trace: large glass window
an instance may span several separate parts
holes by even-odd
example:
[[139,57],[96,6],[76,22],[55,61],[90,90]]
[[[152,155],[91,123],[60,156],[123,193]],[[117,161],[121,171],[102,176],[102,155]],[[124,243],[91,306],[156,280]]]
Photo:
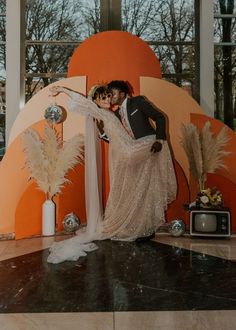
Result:
[[26,61],[25,65],[26,71],[25,89],[26,97],[26,101],[32,97],[32,95],[42,88],[56,80],[66,76],[68,62],[76,47],[86,38],[95,33],[99,32],[100,16],[100,0],[56,0],[52,1],[44,0],[27,0],[26,5],[25,17],[26,23],[26,51],[25,55]]
[[215,0],[214,5],[214,14],[215,18],[214,27],[215,57],[215,74],[214,78],[215,98],[215,117],[221,120],[234,130],[236,126],[236,0]]
[[[24,42],[25,58],[24,64],[25,70],[25,98],[27,102],[36,92],[52,82],[65,77],[67,73],[67,67],[75,48],[84,40],[95,33],[106,30],[122,30],[130,32],[138,36],[148,43],[156,54],[160,61],[164,78],[184,88],[197,100],[199,99],[199,41],[198,24],[199,20],[198,13],[199,0],[68,0],[25,0],[25,38]],[[4,134],[5,118],[5,25],[6,0],[0,0],[0,136],[0,149],[4,142],[5,134]]]
[[198,11],[199,1],[189,0],[181,0],[177,1],[169,0],[122,0],[122,29],[132,33],[140,37],[148,43],[159,58],[164,78],[187,90],[198,100],[199,98],[199,54],[198,47],[199,43],[198,36]]
[[113,0],[109,1],[103,0],[57,0],[52,2],[47,0],[28,0],[26,8],[26,101],[30,98],[37,90],[66,75],[67,65],[74,50],[80,42],[93,34],[103,30],[119,29],[130,32],[140,37],[150,45],[160,60],[162,68],[163,78],[183,87],[198,100],[199,96],[199,80],[198,23],[198,9],[198,0],[181,0],[177,1],[169,0]]

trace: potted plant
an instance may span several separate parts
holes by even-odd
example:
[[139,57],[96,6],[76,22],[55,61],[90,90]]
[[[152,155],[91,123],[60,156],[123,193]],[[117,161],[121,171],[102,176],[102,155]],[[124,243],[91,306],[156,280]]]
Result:
[[40,190],[42,190],[45,194],[45,201],[42,207],[42,235],[47,236],[55,234],[55,205],[53,201],[54,196],[61,193],[64,185],[70,181],[66,177],[68,170],[73,168],[78,163],[82,162],[83,158],[83,148],[84,140],[83,135],[79,134],[64,143],[60,137],[55,128],[47,125],[45,128],[43,137],[40,136],[38,132],[31,128],[27,129],[22,135],[24,150],[26,157],[26,166],[30,173],[30,179],[35,180]]

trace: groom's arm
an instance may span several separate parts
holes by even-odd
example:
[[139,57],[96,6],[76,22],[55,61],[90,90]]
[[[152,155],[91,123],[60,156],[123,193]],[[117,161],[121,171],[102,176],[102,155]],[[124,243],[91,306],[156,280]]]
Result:
[[148,117],[149,117],[155,122],[156,126],[155,131],[156,129],[156,139],[159,140],[166,140],[166,120],[165,116],[160,109],[155,106],[147,99],[143,96],[140,96],[139,99],[139,109]]

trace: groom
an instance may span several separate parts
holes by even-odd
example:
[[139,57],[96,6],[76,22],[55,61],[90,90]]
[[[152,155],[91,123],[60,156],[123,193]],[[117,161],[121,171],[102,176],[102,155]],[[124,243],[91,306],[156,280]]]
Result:
[[[130,91],[129,85],[125,81],[119,80],[112,80],[108,85],[108,89],[112,96],[111,99],[111,104],[118,106],[118,109],[114,111],[116,115],[120,120],[127,131],[133,138],[138,139],[145,136],[152,135],[156,135],[156,140],[153,144],[151,148],[151,152],[157,152],[161,151],[162,147],[163,140],[166,140],[166,122],[165,117],[161,111],[147,100],[144,96],[129,97]],[[154,122],[155,126],[150,123],[150,118]]]

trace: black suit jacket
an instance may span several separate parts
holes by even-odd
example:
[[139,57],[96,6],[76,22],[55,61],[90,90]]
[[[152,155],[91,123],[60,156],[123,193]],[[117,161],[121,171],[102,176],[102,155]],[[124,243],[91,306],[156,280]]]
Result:
[[[146,136],[156,134],[156,139],[166,140],[166,121],[165,117],[161,111],[156,107],[149,102],[144,96],[135,96],[137,97],[127,98],[127,114],[130,126],[136,139]],[[156,129],[151,126],[149,119],[150,117],[154,121],[156,125]],[[120,120],[119,110],[114,111],[116,115]]]

